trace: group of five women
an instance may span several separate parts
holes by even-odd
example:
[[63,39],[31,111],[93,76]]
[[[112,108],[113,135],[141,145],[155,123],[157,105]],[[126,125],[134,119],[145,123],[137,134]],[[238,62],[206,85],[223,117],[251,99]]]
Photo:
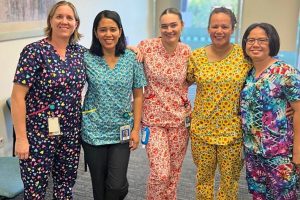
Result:
[[[221,176],[220,188],[217,195],[218,199],[237,199],[238,183],[245,153],[248,187],[254,199],[297,199],[296,186],[300,161],[300,75],[298,70],[273,57],[279,52],[279,37],[274,27],[266,23],[253,24],[246,30],[242,42],[242,48],[229,42],[237,20],[232,11],[224,7],[216,8],[210,14],[208,26],[211,44],[191,52],[188,46],[180,42],[180,36],[184,26],[181,14],[177,9],[168,8],[160,16],[160,37],[141,41],[135,49],[142,55],[143,65],[136,60],[136,55],[126,48],[125,34],[120,17],[115,11],[103,10],[95,17],[92,32],[92,44],[88,50],[76,43],[80,37],[78,30],[80,21],[74,5],[65,1],[60,1],[53,6],[47,19],[46,38],[28,45],[22,51],[15,76],[12,97],[12,115],[16,132],[16,154],[20,159],[21,174],[24,185],[24,199],[44,199],[49,175],[53,175],[53,199],[72,199],[72,189],[76,179],[81,143],[91,175],[94,199],[118,200],[124,199],[128,192],[127,170],[130,152],[138,147],[140,128],[146,128],[151,133],[146,149],[149,161],[150,173],[148,178],[146,200],[176,199],[177,186],[190,135],[193,160],[197,168],[196,199],[214,199],[214,181],[216,168],[219,167]],[[195,106],[191,115],[191,106],[187,96],[189,86],[196,83],[197,87]],[[81,92],[86,81],[88,85],[83,106],[81,109]],[[292,107],[292,116],[286,116],[287,107]]]

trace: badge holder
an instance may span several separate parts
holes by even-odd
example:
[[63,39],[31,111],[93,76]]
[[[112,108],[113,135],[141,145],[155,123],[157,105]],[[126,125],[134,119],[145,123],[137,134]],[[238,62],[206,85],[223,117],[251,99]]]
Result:
[[185,127],[188,128],[190,127],[191,123],[191,117],[189,116],[188,115],[185,119]]
[[141,131],[141,140],[142,148],[145,148],[148,143],[150,135],[150,130],[146,125]]
[[60,130],[59,118],[57,117],[50,117],[52,118],[48,118],[48,126],[49,136],[53,137],[54,136],[58,136],[62,135],[61,131]]
[[128,142],[130,138],[130,125],[124,125],[126,126],[121,126],[120,129],[120,142],[123,143]]

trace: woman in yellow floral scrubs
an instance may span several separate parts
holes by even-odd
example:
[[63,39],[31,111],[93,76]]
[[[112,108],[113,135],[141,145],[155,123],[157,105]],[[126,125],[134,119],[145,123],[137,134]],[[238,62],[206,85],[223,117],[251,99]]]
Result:
[[219,167],[221,176],[220,188],[217,194],[218,199],[233,200],[237,198],[238,183],[242,166],[241,149],[242,151],[242,138],[241,121],[239,115],[239,101],[240,93],[247,74],[250,68],[249,64],[244,60],[242,49],[238,45],[230,43],[230,37],[234,30],[236,19],[232,11],[226,8],[222,7],[213,9],[210,15],[208,29],[212,44],[195,50],[192,54],[189,60],[187,78],[189,82],[197,84],[197,89],[194,110],[192,114],[191,131],[191,142],[193,159],[197,167],[197,178],[196,195],[197,199],[203,199],[207,200],[214,199],[214,181],[216,168]]

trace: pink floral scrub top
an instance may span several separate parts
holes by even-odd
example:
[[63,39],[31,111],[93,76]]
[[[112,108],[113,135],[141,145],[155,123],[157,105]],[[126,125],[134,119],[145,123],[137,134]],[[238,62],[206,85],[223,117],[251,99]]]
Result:
[[184,124],[185,117],[190,114],[191,107],[187,97],[188,91],[188,85],[186,81],[187,66],[188,58],[191,52],[190,48],[186,45],[179,42],[174,52],[170,54],[165,49],[160,38],[151,39],[142,41],[138,46],[144,56],[144,68],[148,84],[145,88],[143,111],[143,119],[142,117],[143,124],[150,126],[177,127]]

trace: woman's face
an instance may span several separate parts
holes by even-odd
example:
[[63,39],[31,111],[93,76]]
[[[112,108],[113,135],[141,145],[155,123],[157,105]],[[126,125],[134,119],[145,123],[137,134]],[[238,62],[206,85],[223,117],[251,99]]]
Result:
[[70,38],[74,32],[78,24],[75,18],[72,8],[67,5],[62,5],[57,8],[53,16],[50,20],[51,27],[52,31],[52,39],[57,37],[60,38],[70,39]]
[[103,18],[99,21],[97,29],[95,32],[95,34],[99,41],[102,47],[102,50],[105,51],[115,51],[116,46],[121,35],[122,31],[114,20],[107,18]]
[[222,47],[226,46],[230,44],[230,37],[233,32],[233,29],[231,19],[229,15],[222,13],[216,13],[211,16],[210,22],[208,30],[213,46],[214,45],[218,47]]
[[249,34],[247,38],[246,47],[245,52],[246,50],[246,53],[251,59],[254,62],[263,60],[267,58],[269,58],[272,56],[269,56],[270,51],[269,46],[269,39],[266,33],[262,28],[258,27],[257,27],[253,29],[252,29]]
[[183,28],[183,23],[180,19],[178,15],[170,13],[169,13],[161,16],[160,21],[160,29],[161,35],[163,42],[170,44],[174,44],[178,42]]

